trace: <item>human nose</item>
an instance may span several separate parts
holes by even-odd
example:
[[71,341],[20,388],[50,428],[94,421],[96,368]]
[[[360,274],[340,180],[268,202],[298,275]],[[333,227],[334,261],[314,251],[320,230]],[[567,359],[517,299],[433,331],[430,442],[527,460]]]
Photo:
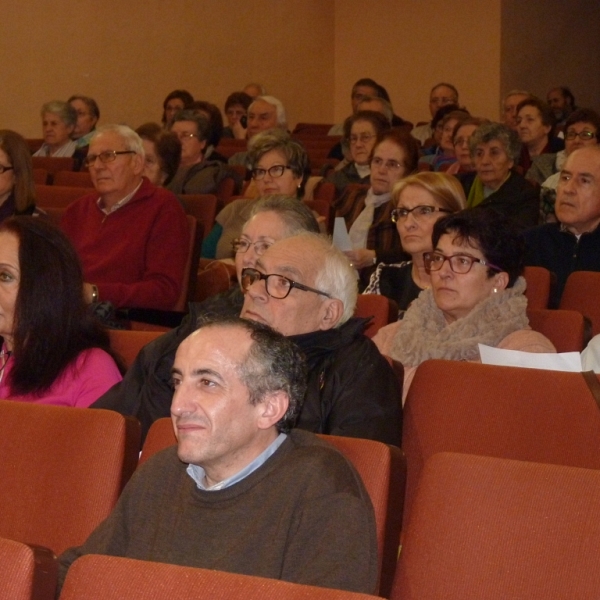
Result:
[[262,301],[266,301],[268,298],[266,287],[267,281],[257,277],[254,281],[250,283],[250,284],[246,290],[246,293],[254,300]]
[[195,401],[193,403],[193,395],[187,385],[182,381],[175,389],[171,405],[171,413],[173,416],[180,417],[189,415],[194,413],[196,409]]

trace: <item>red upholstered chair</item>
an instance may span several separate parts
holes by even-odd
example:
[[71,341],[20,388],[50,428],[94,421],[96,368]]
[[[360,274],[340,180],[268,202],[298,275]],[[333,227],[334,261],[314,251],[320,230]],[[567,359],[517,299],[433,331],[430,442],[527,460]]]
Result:
[[397,320],[398,314],[398,308],[396,303],[392,300],[383,295],[369,294],[359,294],[357,300],[354,316],[361,317],[373,317],[364,332],[368,337],[372,338],[377,332],[382,327]]
[[86,170],[77,172],[71,171],[59,171],[54,174],[53,181],[54,185],[70,187],[83,187],[90,188],[94,187],[92,181],[89,171]]
[[34,184],[42,185],[46,185],[49,180],[49,174],[46,169],[38,168],[34,168],[33,171],[33,178]]
[[163,334],[159,331],[142,331],[109,329],[108,332],[110,340],[110,344],[112,349],[117,355],[123,359],[126,368],[129,368],[135,360],[139,352],[144,346]]
[[33,546],[9,540],[0,537],[0,599],[5,600],[54,600],[57,582],[57,560],[51,551],[43,547]]
[[37,199],[36,203],[42,207],[52,207],[65,208],[74,201],[85,195],[95,192],[94,188],[87,188],[67,186],[45,185],[35,185]]
[[549,270],[542,267],[534,266],[526,266],[523,274],[527,284],[525,295],[528,301],[528,309],[546,309],[548,306],[551,284],[552,275]]
[[188,214],[186,218],[188,224],[189,234],[189,238],[188,255],[184,269],[182,289],[179,297],[174,307],[173,311],[183,312],[187,310],[187,305],[194,297],[202,240],[202,228],[195,216]]
[[[373,504],[376,522],[380,564],[380,593],[385,596],[390,592],[398,551],[398,543],[403,507],[403,492],[405,484],[406,465],[402,451],[396,447],[369,440],[336,436],[319,435],[320,438],[335,446],[354,466],[361,477]],[[147,435],[139,461],[139,466],[157,452],[176,443],[170,418],[163,418],[154,422]]]
[[321,180],[317,185],[314,190],[313,197],[314,200],[326,200],[329,204],[333,204],[335,197],[335,185],[332,183],[327,181]]
[[194,216],[202,225],[203,238],[212,230],[217,212],[217,199],[216,195],[210,194],[186,194],[180,196],[187,214]]
[[325,200],[320,200],[316,199],[310,200],[304,200],[304,203],[313,211],[325,219],[324,223],[327,233],[332,234],[335,217],[335,208],[331,203]]
[[200,259],[200,265],[197,274],[195,294],[193,300],[195,302],[201,302],[205,299],[218,293],[227,291],[233,285],[236,280],[235,267],[226,264],[218,260]]
[[531,328],[547,337],[554,345],[558,352],[581,352],[584,347],[584,342],[585,322],[582,313],[571,310],[528,309],[527,314]]
[[113,508],[123,487],[136,467],[140,442],[140,427],[137,421],[113,411],[78,409],[0,400],[0,527],[0,537],[47,547],[58,555],[70,546],[80,545]]
[[414,496],[423,466],[429,457],[438,452],[459,452],[596,469],[600,469],[600,411],[581,374],[533,369],[505,367],[458,361],[430,360],[419,365],[408,394],[403,415],[403,447],[407,462],[407,476],[404,527],[414,505]]
[[[293,137],[303,139],[310,136],[326,136],[329,131],[333,126],[333,124],[329,124],[301,122],[302,123],[297,123],[293,131]],[[338,136],[329,136],[336,143],[341,138]]]
[[600,272],[582,271],[575,271],[568,277],[560,303],[560,309],[573,310],[581,313],[591,321],[592,327],[592,335],[596,335],[600,334]]
[[79,559],[70,567],[59,600],[180,600],[197,600],[201,598],[215,600],[368,600],[376,597],[369,595],[290,583],[282,581],[219,571],[149,562],[111,556],[85,555]]
[[75,165],[75,160],[71,157],[51,157],[33,156],[32,159],[33,168],[40,168],[45,169],[53,176],[56,172],[64,170],[73,170]]
[[600,570],[597,565],[600,554],[600,529],[597,516],[600,512],[600,471],[471,455],[443,453],[433,456],[425,466],[399,560],[392,600],[447,598],[499,600],[518,598],[553,600],[568,598],[597,598],[600,588]]

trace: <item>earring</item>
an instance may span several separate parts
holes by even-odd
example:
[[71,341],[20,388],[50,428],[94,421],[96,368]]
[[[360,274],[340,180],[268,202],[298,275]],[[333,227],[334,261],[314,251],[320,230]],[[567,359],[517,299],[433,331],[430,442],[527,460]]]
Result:
[[497,288],[493,288],[493,293],[498,293],[498,289]]

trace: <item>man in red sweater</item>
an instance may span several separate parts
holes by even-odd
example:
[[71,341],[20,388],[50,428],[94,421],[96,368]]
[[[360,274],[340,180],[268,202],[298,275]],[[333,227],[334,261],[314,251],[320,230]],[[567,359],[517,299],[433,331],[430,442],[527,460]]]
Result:
[[180,296],[189,243],[189,233],[184,210],[173,193],[153,185],[142,175],[144,167],[144,152],[141,139],[129,126],[108,125],[98,129],[91,141],[88,154],[85,160],[97,193],[82,197],[68,206],[62,221],[62,228],[75,246],[82,264],[86,283],[84,291],[88,302],[109,301],[117,308],[132,307],[172,310]]

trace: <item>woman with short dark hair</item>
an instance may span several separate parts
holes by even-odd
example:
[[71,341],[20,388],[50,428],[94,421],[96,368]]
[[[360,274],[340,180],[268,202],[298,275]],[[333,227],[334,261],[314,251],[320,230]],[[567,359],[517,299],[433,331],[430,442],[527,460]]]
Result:
[[83,296],[83,275],[75,250],[62,232],[44,219],[21,216],[9,218],[0,225],[0,334],[2,341],[0,356],[0,398],[20,401],[68,406],[87,407],[122,378],[111,355],[107,333],[87,310]]
[[182,110],[187,109],[194,101],[193,96],[186,90],[179,89],[169,93],[163,102],[163,113],[161,121],[165,129],[169,129],[176,114]]
[[404,400],[418,365],[429,359],[480,361],[478,343],[504,349],[544,353],[556,351],[551,342],[541,334],[531,330],[526,312],[527,300],[524,294],[526,286],[523,276],[524,241],[511,221],[490,210],[463,210],[442,219],[434,225],[432,239],[433,251],[424,254],[425,265],[430,275],[431,287],[423,291],[407,310],[402,320],[380,329],[374,339],[381,352],[401,362],[405,373],[403,395]]
[[177,135],[171,132],[164,131],[157,123],[146,123],[137,128],[136,132],[141,137],[144,148],[145,160],[144,175],[154,184],[158,186],[167,186],[171,181],[177,172],[181,159],[181,143]]

